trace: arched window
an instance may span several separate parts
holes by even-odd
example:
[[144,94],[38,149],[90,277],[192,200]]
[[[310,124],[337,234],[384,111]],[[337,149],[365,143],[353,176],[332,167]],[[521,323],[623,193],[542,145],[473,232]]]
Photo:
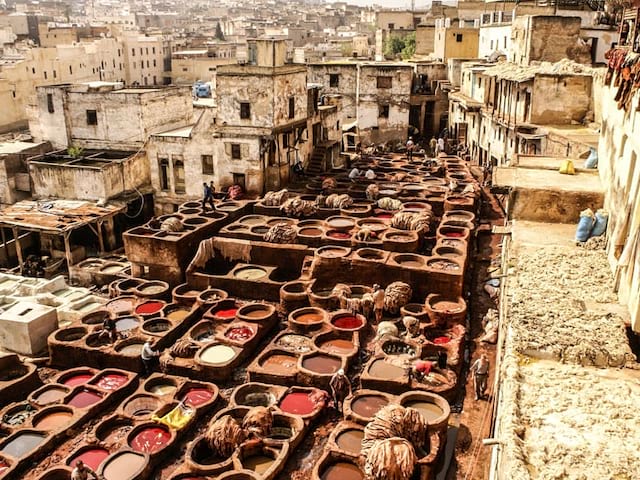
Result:
[[159,164],[160,186],[161,190],[169,190],[169,163],[167,159],[160,159]]

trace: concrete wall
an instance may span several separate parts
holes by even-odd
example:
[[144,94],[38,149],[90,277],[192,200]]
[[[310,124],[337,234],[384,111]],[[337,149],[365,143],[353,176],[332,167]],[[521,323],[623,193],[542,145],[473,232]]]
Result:
[[[619,286],[618,295],[621,303],[627,304],[631,315],[632,328],[640,333],[640,247],[636,244],[635,250],[631,250],[632,240],[640,228],[640,138],[637,134],[640,130],[640,113],[633,108],[627,113],[617,108],[617,103],[614,98],[618,88],[603,87],[602,126],[598,150],[600,175],[605,191],[605,208],[609,214],[607,253]],[[621,265],[620,260],[625,247],[630,250],[628,261]],[[640,102],[640,94],[636,92],[631,104],[635,106]]]
[[439,59],[446,62],[450,58],[475,58],[478,56],[479,32],[479,28],[461,28],[457,26],[449,27],[436,27],[434,45],[434,56]]
[[435,41],[435,26],[429,25],[418,25],[416,28],[416,55],[428,55],[434,53]]
[[510,61],[528,66],[532,61],[542,61],[555,62],[568,58],[579,63],[591,64],[590,46],[580,43],[580,35],[581,19],[578,17],[531,15],[515,17],[512,26],[512,48]]
[[568,124],[575,122],[582,122],[591,105],[592,76],[574,75],[566,76],[537,74],[533,84],[531,112],[529,122],[537,124],[549,124],[553,125]]
[[488,57],[495,52],[502,52],[509,58],[511,47],[511,38],[512,34],[511,29],[511,25],[491,25],[487,26],[480,26],[479,33],[478,58],[484,58]]
[[408,11],[381,11],[377,13],[376,24],[377,28],[385,30],[408,29],[414,29],[414,16],[412,12]]

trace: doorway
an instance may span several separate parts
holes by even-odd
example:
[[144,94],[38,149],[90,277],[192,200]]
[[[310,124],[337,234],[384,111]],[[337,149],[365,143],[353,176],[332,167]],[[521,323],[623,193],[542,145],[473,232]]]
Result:
[[245,174],[243,174],[233,173],[233,183],[234,185],[238,185],[242,187],[243,192],[246,192]]

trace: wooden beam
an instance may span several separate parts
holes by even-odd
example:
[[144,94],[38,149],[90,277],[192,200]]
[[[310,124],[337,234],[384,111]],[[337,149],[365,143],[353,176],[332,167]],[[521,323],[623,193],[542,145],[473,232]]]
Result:
[[97,221],[97,231],[96,233],[98,237],[99,248],[99,252],[102,253],[105,251],[104,244],[104,242],[102,234],[102,223],[104,223],[101,220]]
[[63,234],[65,250],[65,255],[67,262],[67,269],[69,270],[72,264],[71,250],[70,243],[70,232],[66,232]]
[[12,227],[12,231],[14,236],[15,247],[20,269],[22,272],[23,262],[23,258],[22,251],[19,238],[19,231],[17,227]]

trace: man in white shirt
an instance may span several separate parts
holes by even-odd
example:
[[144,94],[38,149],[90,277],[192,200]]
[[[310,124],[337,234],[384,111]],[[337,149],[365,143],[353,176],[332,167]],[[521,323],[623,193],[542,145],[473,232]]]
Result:
[[356,180],[361,174],[360,170],[358,168],[354,167],[350,172],[348,176],[348,177],[351,181],[355,183]]
[[155,365],[155,359],[159,356],[159,352],[153,348],[151,341],[146,341],[143,346],[141,353],[141,359],[143,363],[145,376],[147,376],[151,374]]
[[376,178],[376,174],[375,173],[372,169],[368,169],[365,174],[365,178],[368,180],[373,180]]
[[471,371],[474,379],[475,395],[476,400],[485,398],[485,391],[487,387],[487,383],[490,365],[487,355],[483,353],[473,364],[471,367]]

